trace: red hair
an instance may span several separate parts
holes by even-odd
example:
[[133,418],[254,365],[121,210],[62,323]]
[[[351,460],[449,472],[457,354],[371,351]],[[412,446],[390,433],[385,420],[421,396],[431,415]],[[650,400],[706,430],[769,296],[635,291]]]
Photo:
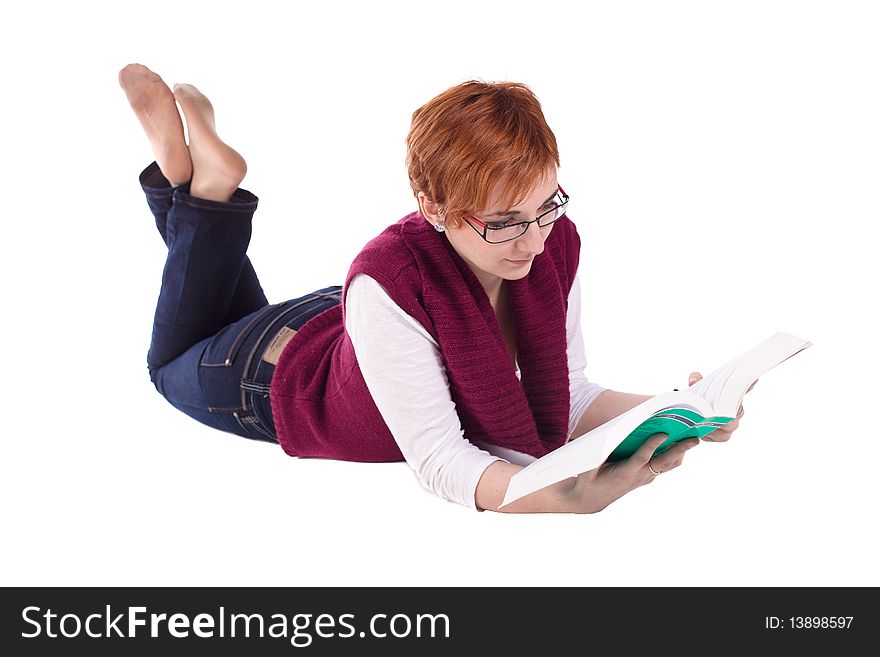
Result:
[[520,204],[530,190],[545,177],[551,168],[560,164],[555,136],[546,123],[539,101],[526,85],[512,82],[489,83],[471,80],[450,88],[413,112],[411,128],[406,140],[407,147],[406,164],[411,187],[417,200],[420,191],[445,209],[447,224],[455,228],[462,224],[464,215],[484,210],[494,186],[503,181],[502,201],[504,209]]

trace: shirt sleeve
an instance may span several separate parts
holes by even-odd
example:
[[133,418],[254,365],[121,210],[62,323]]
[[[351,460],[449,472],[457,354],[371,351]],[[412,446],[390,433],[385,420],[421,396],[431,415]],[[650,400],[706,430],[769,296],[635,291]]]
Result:
[[567,328],[567,345],[570,397],[570,410],[568,438],[570,440],[580,418],[587,408],[606,388],[589,381],[585,373],[585,369],[587,364],[581,325],[581,287],[578,273],[576,274],[570,291],[566,324]]
[[408,464],[414,471],[421,485],[444,499],[476,509],[475,493],[479,479],[490,463],[500,459],[466,440],[450,391],[444,362],[437,343],[422,325],[399,307],[376,280],[364,274],[357,274],[350,281],[346,297],[345,328],[350,338],[368,390]]

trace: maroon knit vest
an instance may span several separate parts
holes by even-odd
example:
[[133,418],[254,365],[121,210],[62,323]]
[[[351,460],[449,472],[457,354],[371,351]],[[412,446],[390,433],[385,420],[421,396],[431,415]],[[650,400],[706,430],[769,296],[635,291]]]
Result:
[[318,457],[367,462],[403,460],[402,454],[370,395],[344,324],[345,295],[353,275],[364,273],[375,279],[398,305],[421,324],[439,344],[453,400],[467,438],[512,449],[539,457],[566,443],[569,418],[569,388],[566,331],[567,298],[579,263],[580,239],[573,223],[565,215],[557,221],[526,277],[508,283],[521,380],[517,378],[495,312],[482,285],[443,234],[438,232],[416,211],[393,224],[365,245],[350,267],[342,291],[342,303],[310,319],[288,343],[279,358],[271,384],[270,399],[279,443],[289,456]]

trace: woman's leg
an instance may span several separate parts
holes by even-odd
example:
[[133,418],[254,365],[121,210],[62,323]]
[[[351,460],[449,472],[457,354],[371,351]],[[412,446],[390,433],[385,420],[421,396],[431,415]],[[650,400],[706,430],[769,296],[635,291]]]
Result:
[[[173,95],[159,76],[140,64],[130,64],[119,72],[119,81],[154,150],[157,160],[141,173],[141,182],[169,250],[156,311],[148,362],[152,379],[155,369],[167,363],[201,340],[216,333],[232,319],[240,317],[268,303],[251,266],[245,267],[246,254],[257,197],[238,186],[246,174],[246,164],[240,154],[220,140],[216,133],[213,108],[209,100],[192,85],[176,85]],[[190,145],[184,143],[182,125],[175,101],[180,103],[189,127]],[[185,181],[187,173],[193,174],[191,180]]]
[[[225,326],[233,323],[268,304],[267,300],[256,273],[247,254],[244,259],[239,278],[226,316],[222,319],[221,324]],[[167,215],[172,206],[172,200],[174,188],[160,170],[157,163],[153,162],[140,174],[139,181],[144,192],[150,209],[154,217],[155,224],[166,246],[170,246],[167,237]]]
[[216,429],[252,439],[274,442],[274,426],[257,426],[254,420],[255,412],[242,403],[242,382],[246,377],[246,366],[260,325],[272,317],[278,306],[266,306],[194,344],[168,362],[158,366],[151,366],[150,374],[157,391],[175,408],[201,423]]
[[298,298],[265,307],[220,330],[217,334],[198,342],[181,354],[153,372],[156,388],[172,406],[207,426],[255,440],[277,443],[269,396],[270,386],[278,357],[285,341],[314,316],[340,304],[342,286],[330,286]]
[[148,355],[148,366],[151,373],[172,360],[198,342],[216,334],[227,325],[226,321],[236,292],[251,234],[251,220],[258,203],[257,197],[247,190],[236,189],[227,203],[192,196],[188,183],[173,189],[171,207],[167,213],[167,229],[168,252],[154,318],[152,339]]

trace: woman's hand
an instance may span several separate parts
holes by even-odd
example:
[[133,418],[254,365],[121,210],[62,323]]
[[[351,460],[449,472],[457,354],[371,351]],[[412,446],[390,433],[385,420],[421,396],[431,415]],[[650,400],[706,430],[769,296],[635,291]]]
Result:
[[654,480],[658,474],[666,472],[681,465],[685,452],[700,443],[696,437],[678,442],[658,456],[652,458],[653,453],[668,437],[666,433],[653,434],[632,456],[627,459],[611,463],[607,462],[594,470],[580,474],[576,479],[569,494],[580,512],[589,513],[600,511],[627,493]]
[[[735,419],[725,425],[702,437],[702,440],[708,442],[725,442],[729,440],[734,432],[739,426],[739,421],[745,413],[742,404],[735,418]],[[698,372],[692,372],[689,378],[689,385],[692,386],[704,377]],[[751,391],[757,382],[757,379],[749,388],[746,392]]]

